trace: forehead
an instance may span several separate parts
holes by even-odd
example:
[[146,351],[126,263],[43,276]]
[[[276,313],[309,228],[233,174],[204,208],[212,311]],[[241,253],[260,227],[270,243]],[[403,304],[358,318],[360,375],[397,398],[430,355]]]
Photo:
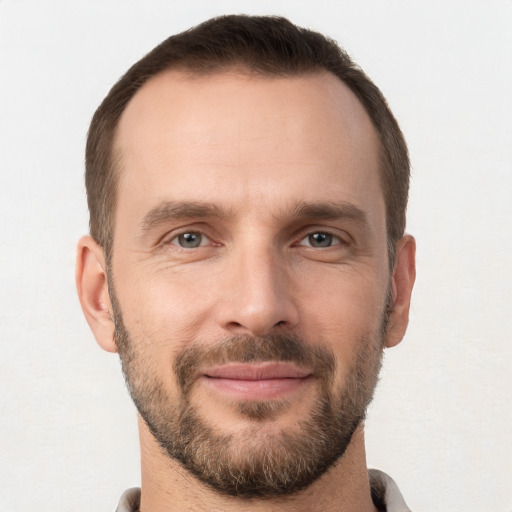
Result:
[[160,201],[181,199],[260,206],[263,212],[274,204],[290,201],[316,201],[321,192],[324,200],[362,202],[364,194],[377,195],[382,203],[379,181],[379,144],[375,129],[359,100],[338,78],[326,71],[291,77],[265,77],[232,71],[193,77],[179,71],[166,71],[147,82],[129,103],[120,120],[115,144],[121,160],[121,176],[118,188],[118,210],[115,217],[124,216],[123,203],[130,203],[132,214],[138,205],[141,211]]

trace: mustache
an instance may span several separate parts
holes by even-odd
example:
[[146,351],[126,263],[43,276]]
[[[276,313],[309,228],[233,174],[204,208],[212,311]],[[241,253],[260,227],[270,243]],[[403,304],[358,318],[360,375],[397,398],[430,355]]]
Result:
[[333,352],[325,347],[309,344],[299,337],[276,334],[257,337],[246,335],[236,335],[219,340],[213,345],[203,342],[195,342],[183,348],[176,358],[174,365],[174,371],[180,387],[186,395],[199,375],[199,369],[203,367],[218,366],[230,363],[273,362],[288,362],[309,370],[317,377],[325,381],[332,379],[335,372],[336,360]]

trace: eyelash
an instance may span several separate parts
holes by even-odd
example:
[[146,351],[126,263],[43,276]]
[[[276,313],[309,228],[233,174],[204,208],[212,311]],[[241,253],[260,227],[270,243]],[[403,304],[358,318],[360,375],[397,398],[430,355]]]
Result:
[[[346,241],[345,241],[339,236],[332,233],[328,231],[320,230],[316,230],[308,233],[300,239],[297,243],[297,245],[318,249],[325,249],[340,245],[346,245]],[[321,235],[325,237],[329,240],[330,238],[331,244],[324,247],[320,246],[316,246],[311,244],[311,238],[316,235]],[[307,245],[299,243],[307,239],[309,243]],[[321,244],[324,240],[320,240]]]
[[[293,244],[295,246],[305,247],[315,249],[326,249],[340,245],[346,245],[349,243],[339,236],[325,230],[314,230],[304,234],[298,241]],[[212,242],[211,238],[209,237],[203,232],[199,230],[187,230],[177,234],[163,243],[166,245],[172,245],[184,250],[190,250],[205,246],[208,241]],[[177,240],[187,235],[192,235],[200,238],[198,245],[190,247],[186,247],[180,244]],[[328,241],[330,238],[330,245],[324,246],[316,246],[311,243],[313,239],[310,239],[316,235],[323,235]],[[308,240],[309,244],[302,244],[303,240]],[[325,239],[319,241],[320,245]]]
[[[200,247],[204,247],[203,243],[204,239],[211,242],[211,240],[206,234],[201,231],[197,230],[187,230],[173,236],[173,237],[163,242],[167,245],[172,245],[176,246],[181,249],[185,250],[194,249]],[[199,245],[192,247],[185,247],[177,243],[173,242],[181,237],[183,237],[187,235],[192,235],[201,237]]]

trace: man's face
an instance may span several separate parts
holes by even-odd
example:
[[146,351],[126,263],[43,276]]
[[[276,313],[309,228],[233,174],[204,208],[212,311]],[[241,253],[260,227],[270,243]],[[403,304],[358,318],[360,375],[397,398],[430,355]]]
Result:
[[116,338],[129,387],[141,414],[163,449],[197,476],[221,492],[251,497],[293,492],[310,484],[342,455],[364,414],[376,382],[385,337],[386,310],[390,291],[384,201],[380,185],[377,134],[356,97],[333,75],[321,73],[292,78],[270,78],[225,73],[191,78],[175,71],[163,73],[146,84],[129,104],[120,121],[116,143],[121,159],[113,252],[109,278],[116,323]]

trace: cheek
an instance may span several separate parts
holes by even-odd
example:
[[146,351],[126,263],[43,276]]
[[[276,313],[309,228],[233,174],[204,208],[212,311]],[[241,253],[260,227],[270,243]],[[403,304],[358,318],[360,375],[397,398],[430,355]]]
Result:
[[312,343],[320,343],[332,350],[335,354],[340,367],[349,366],[354,362],[362,343],[370,340],[380,344],[382,323],[386,304],[387,286],[383,279],[377,280],[368,273],[336,275],[332,275],[323,280],[316,279],[314,291],[304,295],[304,299],[301,306],[301,312],[303,335]]
[[[146,345],[151,350],[178,352],[184,345],[198,336],[201,326],[201,320],[207,316],[212,299],[207,287],[201,284],[201,280],[190,274],[186,275],[159,270],[142,274],[137,278],[127,279],[121,285],[116,284],[116,289],[125,324],[132,337],[140,344]],[[125,274],[134,277],[134,272]]]

